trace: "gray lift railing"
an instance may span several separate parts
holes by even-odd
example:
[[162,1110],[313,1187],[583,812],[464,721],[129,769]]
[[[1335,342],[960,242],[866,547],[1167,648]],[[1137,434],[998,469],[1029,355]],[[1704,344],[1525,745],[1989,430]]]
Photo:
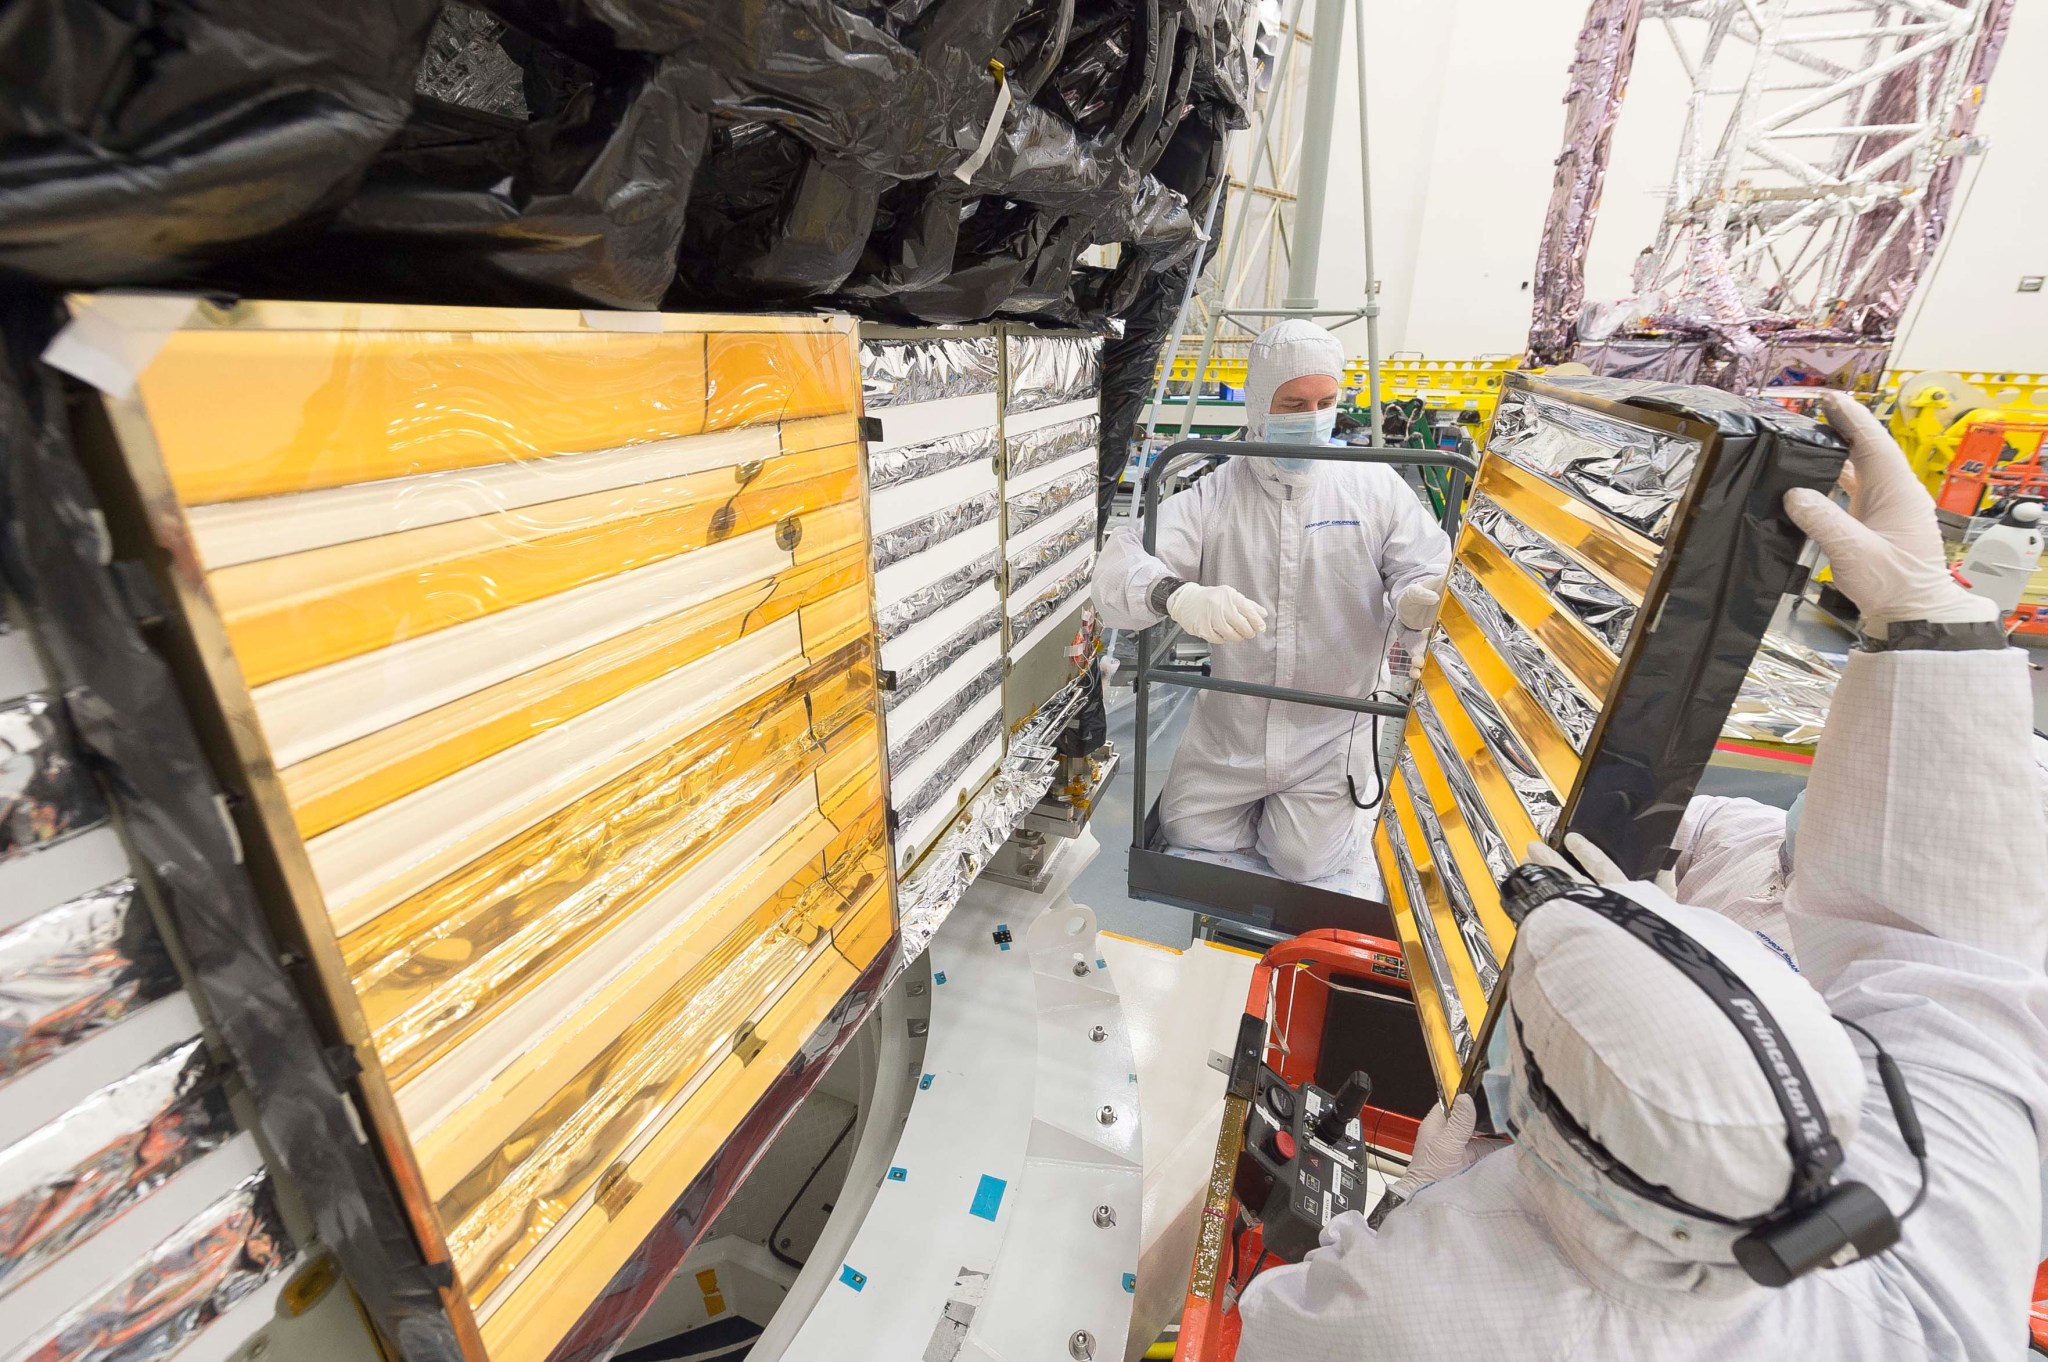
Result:
[[[1156,810],[1146,790],[1150,687],[1160,685],[1225,692],[1405,721],[1410,705],[1315,692],[1216,677],[1201,669],[1160,661],[1159,653],[1169,644],[1170,628],[1164,621],[1138,633],[1134,682],[1136,732],[1129,765],[1133,782],[1133,831],[1128,873],[1130,895],[1289,935],[1326,926],[1394,938],[1391,911],[1386,904],[1170,853],[1159,842]],[[1142,485],[1142,544],[1148,554],[1157,554],[1157,513],[1165,484],[1176,469],[1213,454],[1249,458],[1307,458],[1329,462],[1444,467],[1452,473],[1441,521],[1447,534],[1456,537],[1466,487],[1477,470],[1473,458],[1453,452],[1357,446],[1310,446],[1241,441],[1189,439],[1171,444],[1145,472]]]

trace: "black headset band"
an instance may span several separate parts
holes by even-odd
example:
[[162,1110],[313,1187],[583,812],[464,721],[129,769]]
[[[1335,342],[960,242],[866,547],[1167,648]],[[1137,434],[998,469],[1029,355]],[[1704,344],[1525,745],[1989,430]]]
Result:
[[[1677,925],[1624,896],[1597,886],[1574,886],[1559,895],[1621,927],[1688,978],[1733,1023],[1754,1056],[1785,1122],[1793,1175],[1781,1207],[1814,1199],[1826,1190],[1843,1160],[1843,1151],[1798,1054],[1771,1013],[1734,971]],[[1615,1168],[1627,1171],[1567,1112],[1562,1112],[1577,1132]],[[1675,1203],[1678,1198],[1630,1173],[1621,1181],[1633,1181]],[[1679,1209],[1724,1224],[1744,1224],[1685,1205]],[[1561,1102],[1554,1103],[1553,1118],[1564,1110]],[[1524,1044],[1524,1059],[1534,1062]]]

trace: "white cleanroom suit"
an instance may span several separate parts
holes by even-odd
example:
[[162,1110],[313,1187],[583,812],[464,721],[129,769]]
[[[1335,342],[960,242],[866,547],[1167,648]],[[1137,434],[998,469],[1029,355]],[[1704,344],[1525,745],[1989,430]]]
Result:
[[[1451,1353],[1524,1359],[1784,1359],[1801,1362],[2021,1357],[2040,1226],[2039,1169],[2048,1114],[2048,829],[2039,800],[1986,795],[2033,789],[2027,664],[2017,652],[1929,647],[1852,653],[1831,709],[1808,788],[1785,915],[1804,979],[1734,923],[1697,909],[1664,910],[1748,982],[1786,1030],[1847,1153],[1841,1177],[1866,1183],[1899,1213],[1919,1183],[1863,1042],[1851,1042],[1820,1008],[1870,1030],[1906,1075],[1930,1151],[1929,1191],[1892,1251],[1771,1288],[1756,1285],[1732,1260],[1732,1231],[1633,1198],[1578,1155],[1529,1102],[1519,1048],[1507,1047],[1508,1098],[1518,1142],[1420,1190],[1374,1233],[1354,1214],[1337,1219],[1306,1263],[1260,1273],[1244,1294],[1241,1362],[1435,1358]],[[1560,903],[1541,907],[1525,922],[1508,987],[1510,1012],[1564,1107],[1636,1173],[1723,1215],[1760,1214],[1783,1194],[1789,1170],[1783,1123],[1758,1066],[1729,1019],[1650,950],[1586,910]],[[1931,506],[1893,446],[1848,415],[1830,414],[1850,430],[1859,476],[1856,534],[1795,493],[1787,507],[1825,550],[1882,641],[1981,620],[1948,596]],[[1664,896],[1640,883],[1628,891],[1644,903]]]
[[1696,796],[1689,802],[1673,843],[1675,882],[1674,896],[1682,903],[1712,910],[1765,937],[1774,946],[1789,950],[1790,937],[1782,907],[1791,869],[1785,852],[1787,811],[1746,798]]
[[[1212,643],[1212,672],[1220,677],[1354,697],[1370,693],[1387,636],[1390,599],[1441,580],[1448,566],[1450,544],[1413,492],[1390,466],[1316,462],[1301,470],[1280,469],[1270,459],[1234,459],[1160,506],[1156,554],[1145,553],[1139,533],[1127,526],[1110,535],[1094,570],[1093,598],[1107,625],[1134,630],[1158,623],[1165,612],[1153,589],[1167,579],[1234,588],[1264,611],[1264,627],[1245,639]],[[1374,751],[1369,720],[1334,710],[1215,692],[1199,693],[1161,797],[1162,832],[1171,844],[1213,851],[1257,850],[1282,877],[1303,882],[1329,876],[1364,854],[1357,838],[1360,817],[1346,785],[1347,744],[1356,724],[1359,768],[1368,771]],[[1327,340],[1295,339],[1253,351],[1247,386],[1248,436],[1257,439],[1275,387],[1303,373],[1342,374],[1342,350],[1317,327],[1294,323]],[[1373,793],[1370,778],[1360,781],[1362,797]]]

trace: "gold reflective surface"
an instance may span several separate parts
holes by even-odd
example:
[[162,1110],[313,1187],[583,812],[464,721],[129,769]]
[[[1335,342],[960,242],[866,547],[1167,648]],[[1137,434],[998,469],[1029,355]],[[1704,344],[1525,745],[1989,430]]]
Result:
[[[252,303],[201,314],[167,344],[125,417],[140,434],[123,453],[194,583],[177,603],[221,660],[205,676],[235,728],[257,810],[345,1035],[364,1061],[375,1135],[433,1259],[444,1241],[457,1269],[450,1310],[479,1362],[539,1362],[559,1342],[864,970],[894,941],[853,329],[844,318],[663,319],[659,334],[587,331],[572,312]],[[489,616],[535,631],[530,666],[511,648],[468,689],[442,646],[417,704],[373,678],[400,673],[408,642]],[[520,608],[716,545],[720,556],[667,614],[660,589],[611,593],[602,614]],[[296,764],[277,770],[248,690],[348,660],[315,678],[323,724],[293,713]],[[180,511],[233,502],[240,539],[205,573]],[[736,445],[646,456],[635,447],[751,424],[765,456],[737,462]],[[535,463],[491,482],[481,471],[587,451],[604,460],[599,475]],[[324,517],[317,535],[266,524],[264,509]]]

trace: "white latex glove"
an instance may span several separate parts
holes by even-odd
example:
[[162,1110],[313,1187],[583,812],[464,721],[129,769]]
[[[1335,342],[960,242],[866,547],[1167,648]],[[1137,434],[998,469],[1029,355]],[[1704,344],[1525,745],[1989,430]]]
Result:
[[1420,631],[1428,629],[1436,620],[1442,599],[1442,578],[1432,583],[1413,583],[1402,589],[1394,602],[1394,612],[1399,623],[1406,629]]
[[[1525,850],[1525,860],[1558,869],[1577,882],[1613,887],[1625,885],[1630,879],[1613,860],[1582,834],[1568,831],[1564,840],[1570,859],[1541,841],[1531,842]],[[1669,870],[1661,870],[1654,882],[1668,893],[1675,893],[1675,878]]]
[[1433,1105],[1421,1122],[1408,1171],[1388,1189],[1404,1201],[1426,1186],[1462,1171],[1478,1159],[1486,1151],[1473,1148],[1476,1108],[1471,1095],[1460,1093],[1447,1112],[1441,1105]]
[[1859,607],[1865,633],[1883,639],[1892,621],[1919,620],[1946,623],[1986,622],[2000,618],[1995,603],[1966,590],[1950,575],[1931,497],[1912,471],[1899,447],[1868,410],[1844,394],[1829,392],[1821,400],[1829,421],[1850,444],[1850,504],[1846,512],[1817,490],[1795,488],[1784,497],[1787,514],[1828,555],[1836,586]]
[[1175,590],[1167,602],[1167,614],[1186,631],[1213,644],[1243,642],[1262,632],[1266,624],[1266,611],[1261,605],[1229,586],[1211,586],[1189,583]]

